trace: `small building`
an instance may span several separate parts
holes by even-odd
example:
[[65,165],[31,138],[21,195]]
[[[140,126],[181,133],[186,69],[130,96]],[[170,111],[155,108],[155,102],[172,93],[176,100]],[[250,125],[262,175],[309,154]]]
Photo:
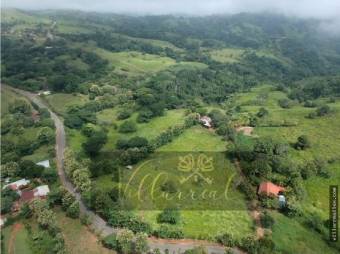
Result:
[[34,191],[34,197],[46,197],[50,191],[48,185],[44,185],[36,187],[33,191]]
[[130,170],[134,169],[133,168],[133,166],[131,165],[127,165],[126,168]]
[[50,191],[48,185],[41,185],[43,186],[39,186],[32,190],[26,191],[22,191],[21,194],[20,202],[23,203],[30,202],[38,198],[42,199],[46,198],[46,197]]
[[36,165],[43,166],[45,168],[50,168],[50,165],[49,160],[43,160],[45,161],[41,161],[37,163],[36,164]]
[[27,186],[30,182],[31,181],[27,180],[24,178],[25,179],[21,179],[17,181],[13,182],[3,186],[3,189],[8,188],[13,189],[11,190],[17,191]]
[[281,192],[285,191],[285,188],[274,184],[274,183],[268,181],[266,182],[262,182],[260,185],[258,190],[258,194],[264,194],[268,196],[275,196],[277,197]]
[[38,93],[39,96],[43,95],[46,96],[51,94],[51,92],[47,90],[48,91],[42,91]]
[[279,205],[280,208],[284,208],[286,204],[286,199],[282,192],[280,192],[278,197]]
[[203,116],[199,118],[199,120],[202,124],[204,127],[211,128],[212,126],[212,119],[210,117],[206,116]]

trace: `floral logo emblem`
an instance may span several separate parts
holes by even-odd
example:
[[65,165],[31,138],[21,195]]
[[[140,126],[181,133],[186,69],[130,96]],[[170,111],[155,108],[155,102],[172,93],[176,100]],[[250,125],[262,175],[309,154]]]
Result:
[[214,170],[213,162],[213,158],[209,157],[204,154],[200,154],[198,157],[196,163],[194,156],[191,154],[188,155],[179,157],[179,162],[177,168],[178,170],[182,172],[188,173],[190,174],[184,177],[181,177],[180,182],[182,184],[186,182],[190,179],[193,178],[195,182],[202,180],[209,184],[213,183],[211,178],[204,175],[204,173],[206,173]]

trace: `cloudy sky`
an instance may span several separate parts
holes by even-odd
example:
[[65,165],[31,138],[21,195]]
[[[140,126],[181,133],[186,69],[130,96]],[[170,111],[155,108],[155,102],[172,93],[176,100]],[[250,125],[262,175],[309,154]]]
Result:
[[77,9],[89,11],[99,11],[121,13],[152,14],[178,14],[201,15],[229,13],[250,12],[256,12],[267,11],[302,17],[313,18],[334,18],[340,15],[340,0],[2,0],[2,7],[13,7],[25,9]]

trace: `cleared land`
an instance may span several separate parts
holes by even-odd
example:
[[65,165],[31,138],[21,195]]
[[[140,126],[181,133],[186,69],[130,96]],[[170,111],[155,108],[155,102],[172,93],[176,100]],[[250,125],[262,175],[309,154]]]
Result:
[[79,253],[86,254],[115,254],[116,252],[103,247],[99,241],[96,235],[90,232],[88,228],[80,223],[79,219],[73,219],[66,217],[64,213],[57,208],[56,211],[58,225],[62,230],[65,241],[67,252],[73,254]]
[[44,99],[49,105],[53,111],[61,115],[65,114],[68,108],[72,106],[76,106],[78,105],[80,106],[84,104],[88,101],[88,97],[86,95],[76,94],[55,93],[47,96],[44,96]]

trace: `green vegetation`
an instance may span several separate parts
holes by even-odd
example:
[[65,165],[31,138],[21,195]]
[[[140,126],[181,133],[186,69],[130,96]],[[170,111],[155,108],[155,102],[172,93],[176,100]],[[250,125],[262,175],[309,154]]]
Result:
[[[146,253],[146,234],[166,238],[191,238],[217,241],[230,247],[237,246],[250,253],[336,253],[338,245],[333,246],[327,241],[328,186],[339,182],[340,152],[339,139],[340,99],[339,78],[340,59],[339,38],[320,34],[318,21],[265,14],[244,14],[225,16],[189,17],[165,16],[135,16],[67,11],[31,11],[7,10],[2,20],[1,67],[3,82],[8,85],[31,91],[50,90],[52,95],[40,95],[50,108],[63,118],[67,134],[67,149],[64,162],[66,173],[81,194],[85,204],[102,217],[112,226],[126,228],[120,233],[103,239],[104,246],[122,253]],[[65,247],[71,253],[108,253],[79,221],[79,204],[70,193],[59,188],[54,165],[48,170],[36,165],[37,161],[54,158],[54,125],[48,112],[39,108],[7,88],[2,86],[1,117],[1,150],[2,184],[5,178],[24,178],[54,186],[48,207],[45,202],[34,203],[32,211],[27,206],[21,213],[30,223],[18,234],[14,245],[24,246],[28,243],[34,253],[46,253],[51,249],[63,251]],[[164,198],[178,193],[202,190],[204,185],[209,191],[224,186],[225,179],[233,176],[228,202],[186,200],[182,206],[174,200],[165,202]],[[286,205],[279,208],[276,198],[256,194],[257,187],[263,181],[270,181],[285,188]],[[259,240],[255,240],[255,225],[249,211],[255,198],[263,211],[260,220],[269,233]],[[11,204],[18,198],[12,191],[2,191],[2,213],[10,213]],[[143,202],[121,190],[128,190],[133,192],[144,191]],[[217,164],[209,178],[202,177],[211,169],[210,161],[219,155]],[[155,199],[146,195],[151,185],[162,195]],[[152,179],[164,169],[167,178],[153,184]],[[8,226],[4,231],[6,249],[9,237]],[[211,128],[203,128],[203,120],[210,121]],[[192,179],[185,184],[187,173],[192,173]],[[146,184],[142,187],[136,184],[141,180]],[[187,253],[205,252],[198,249]],[[211,157],[202,156],[211,153]]]

